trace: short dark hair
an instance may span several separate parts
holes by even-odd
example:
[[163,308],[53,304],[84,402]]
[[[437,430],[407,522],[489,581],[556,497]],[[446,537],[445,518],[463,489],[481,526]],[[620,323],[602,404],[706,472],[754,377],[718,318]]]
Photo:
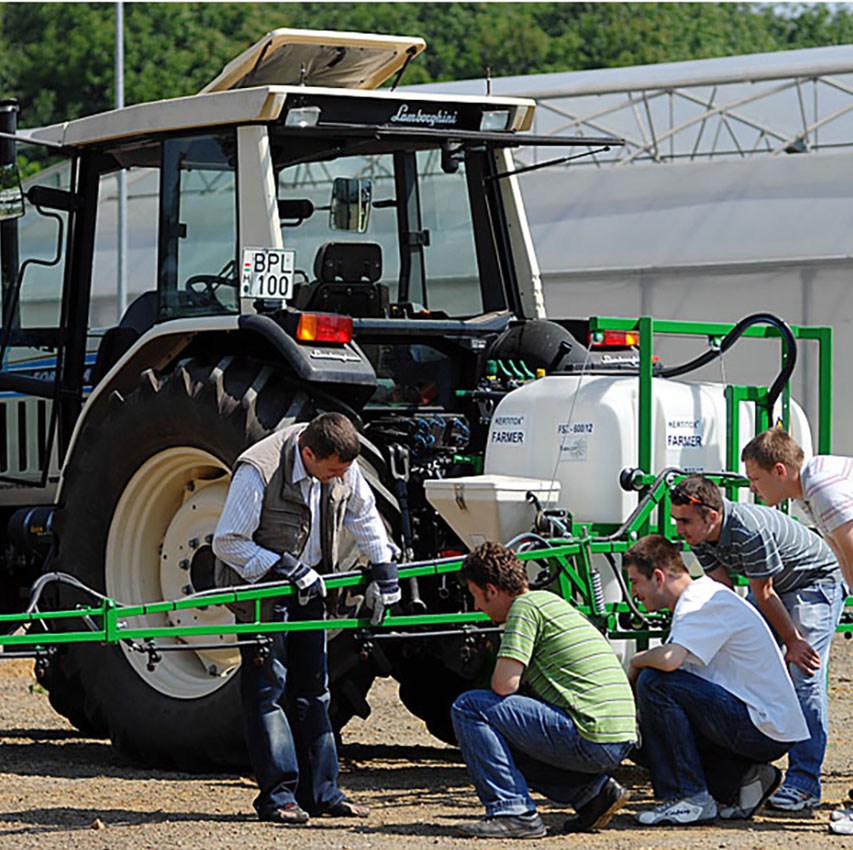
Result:
[[696,505],[703,519],[707,517],[708,510],[722,511],[722,495],[716,484],[703,476],[695,474],[686,477],[674,487],[670,493],[671,503],[677,505]]
[[483,589],[488,583],[511,595],[518,595],[528,590],[528,579],[525,567],[512,550],[499,543],[486,541],[467,555],[458,576],[460,583],[464,584],[469,581]]
[[343,463],[352,462],[360,454],[360,444],[358,432],[353,424],[345,415],[335,412],[329,412],[318,416],[310,422],[300,436],[299,445],[303,448],[310,448],[319,461],[336,454]]
[[651,578],[655,569],[659,569],[670,576],[675,577],[688,571],[681,557],[679,550],[667,539],[661,535],[651,534],[640,539],[628,550],[622,556],[623,567],[634,566],[645,578]]
[[764,470],[771,470],[777,462],[798,469],[803,465],[804,453],[802,449],[786,431],[779,427],[773,427],[757,435],[746,444],[741,453],[741,458],[744,462],[751,460]]

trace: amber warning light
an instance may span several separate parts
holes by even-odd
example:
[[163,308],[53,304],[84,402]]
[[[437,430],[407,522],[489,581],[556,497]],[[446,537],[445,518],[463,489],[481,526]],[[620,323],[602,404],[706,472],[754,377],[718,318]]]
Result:
[[300,316],[297,327],[296,336],[299,341],[310,342],[348,343],[352,341],[353,333],[353,321],[351,317],[345,316],[322,314],[305,313]]

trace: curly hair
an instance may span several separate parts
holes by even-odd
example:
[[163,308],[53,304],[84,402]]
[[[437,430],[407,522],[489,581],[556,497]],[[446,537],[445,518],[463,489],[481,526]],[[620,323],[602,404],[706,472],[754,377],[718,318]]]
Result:
[[500,543],[485,542],[468,554],[458,575],[459,581],[464,585],[468,580],[482,589],[489,583],[511,595],[518,595],[528,590],[528,580],[525,566],[510,549]]

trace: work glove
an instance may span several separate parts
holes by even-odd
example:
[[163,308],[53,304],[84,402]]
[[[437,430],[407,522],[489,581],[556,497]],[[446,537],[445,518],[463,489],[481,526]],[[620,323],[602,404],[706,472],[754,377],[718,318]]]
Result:
[[328,593],[323,578],[312,568],[304,564],[289,553],[283,553],[279,561],[273,568],[275,574],[291,581],[298,588],[297,600],[300,605],[305,605],[313,598],[319,596],[325,598]]
[[401,593],[398,581],[398,574],[397,565],[393,563],[383,563],[379,564],[371,564],[369,572],[371,580],[365,592],[365,605],[372,611],[371,624],[375,626],[380,624],[385,615],[385,611],[400,600]]

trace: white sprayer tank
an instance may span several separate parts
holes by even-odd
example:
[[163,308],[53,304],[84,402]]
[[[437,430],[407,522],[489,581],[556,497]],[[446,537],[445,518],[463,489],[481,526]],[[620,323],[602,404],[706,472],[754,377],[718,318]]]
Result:
[[[577,522],[622,523],[637,504],[637,494],[626,492],[618,484],[621,469],[638,466],[639,404],[639,383],[636,376],[566,376],[548,376],[528,383],[506,395],[497,406],[491,422],[484,467],[484,473],[559,482],[559,507],[570,510]],[[653,424],[652,473],[672,466],[695,472],[724,470],[726,458],[726,404],[723,384],[689,383],[661,378],[652,378]],[[803,410],[791,401],[791,434],[811,455],[811,432]],[[740,404],[740,447],[755,434],[753,403]]]

